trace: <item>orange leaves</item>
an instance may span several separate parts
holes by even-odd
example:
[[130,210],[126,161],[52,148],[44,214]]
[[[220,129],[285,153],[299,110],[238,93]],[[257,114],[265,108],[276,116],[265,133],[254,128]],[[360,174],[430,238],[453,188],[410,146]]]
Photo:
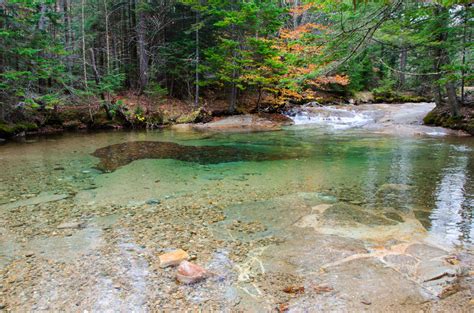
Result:
[[307,66],[301,67],[292,66],[288,68],[288,75],[286,76],[299,75],[304,75],[309,74],[316,70],[317,68],[318,67],[314,64],[308,64]]
[[314,55],[315,54],[320,54],[322,51],[322,47],[318,46],[314,46],[306,45],[298,43],[294,43],[292,44],[288,44],[288,47],[287,45],[288,52],[294,52],[308,54]]
[[[290,15],[294,16],[298,16],[302,15],[309,10],[314,9],[322,9],[323,7],[323,5],[321,4],[317,4],[313,2],[311,2],[304,4],[295,6],[289,9],[288,11]],[[288,1],[291,3],[294,1]]]
[[294,29],[288,29],[284,28],[280,30],[280,37],[281,39],[285,39],[296,40],[301,38],[304,34],[312,32],[315,29],[324,30],[327,28],[325,25],[312,23],[307,23],[299,26]]
[[289,14],[293,16],[297,16],[301,15],[310,9],[314,7],[314,4],[310,3],[308,3],[306,4],[294,7],[290,9],[289,10]]

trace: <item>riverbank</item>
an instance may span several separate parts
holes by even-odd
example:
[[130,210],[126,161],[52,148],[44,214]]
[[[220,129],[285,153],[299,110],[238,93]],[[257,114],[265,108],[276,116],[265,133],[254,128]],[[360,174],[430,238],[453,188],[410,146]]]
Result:
[[[10,123],[0,123],[0,138],[5,139],[18,136],[58,133],[68,131],[82,131],[116,129],[151,129],[171,127],[176,130],[184,129],[230,131],[258,131],[277,130],[294,123],[298,124],[298,120],[293,121],[291,115],[306,110],[306,114],[323,114],[329,118],[328,114],[333,112],[335,119],[345,119],[344,111],[351,111],[369,115],[381,132],[390,133],[399,133],[401,125],[408,128],[401,131],[408,133],[417,131],[424,118],[425,124],[458,130],[455,132],[439,129],[441,133],[448,135],[462,135],[463,131],[474,135],[473,110],[463,109],[463,117],[456,119],[449,118],[446,112],[434,109],[434,104],[427,112],[426,105],[419,111],[414,105],[397,103],[371,103],[385,98],[375,98],[371,93],[360,93],[353,99],[331,99],[340,104],[332,105],[328,103],[323,106],[319,101],[303,105],[299,103],[274,104],[269,100],[264,101],[258,113],[253,100],[244,101],[235,113],[229,115],[227,101],[205,101],[201,107],[197,108],[191,103],[174,99],[167,99],[157,103],[145,97],[128,96],[114,98],[114,104],[107,107],[94,102],[89,105],[65,105],[50,109],[35,109],[19,107],[10,113]],[[412,120],[395,120],[401,116]],[[422,100],[422,98],[411,97],[416,100]],[[394,123],[389,122],[395,117]],[[395,98],[386,98],[390,101]],[[420,133],[426,133],[428,129]]]

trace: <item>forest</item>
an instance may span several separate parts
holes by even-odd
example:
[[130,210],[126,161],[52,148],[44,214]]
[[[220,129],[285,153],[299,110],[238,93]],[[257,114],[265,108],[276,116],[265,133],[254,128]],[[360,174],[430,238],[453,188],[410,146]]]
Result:
[[[352,102],[359,91],[370,91],[375,102],[434,101],[437,105],[436,112],[427,117],[426,122],[467,130],[471,129],[473,68],[472,51],[473,9],[471,1],[380,1],[248,0],[133,0],[121,1],[99,0],[9,0],[0,2],[0,78],[0,122],[3,133],[34,129],[49,124],[65,124],[75,128],[78,119],[83,127],[104,126],[112,120],[133,127],[153,127],[178,121],[206,120],[206,116],[252,112],[280,112],[289,106],[315,101],[322,104]],[[169,107],[181,108],[190,114],[178,118],[168,117],[159,106],[164,104]],[[69,115],[58,117],[58,111],[70,111]]]

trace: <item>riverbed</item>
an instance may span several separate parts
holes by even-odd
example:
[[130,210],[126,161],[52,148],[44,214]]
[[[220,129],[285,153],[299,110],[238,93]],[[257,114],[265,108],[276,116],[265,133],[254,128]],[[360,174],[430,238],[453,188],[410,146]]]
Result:
[[[376,311],[411,312],[445,310],[468,312],[472,307],[472,286],[474,227],[472,216],[474,205],[474,140],[469,137],[458,137],[443,129],[426,129],[421,124],[417,105],[405,105],[405,111],[373,106],[364,111],[320,116],[311,123],[302,123],[267,132],[171,130],[80,133],[32,138],[0,145],[0,311],[144,311],[194,309],[208,311]],[[158,255],[176,249],[185,249],[193,261],[213,274],[200,283],[186,285],[176,282],[176,268],[159,268]],[[312,108],[306,116],[318,114]]]

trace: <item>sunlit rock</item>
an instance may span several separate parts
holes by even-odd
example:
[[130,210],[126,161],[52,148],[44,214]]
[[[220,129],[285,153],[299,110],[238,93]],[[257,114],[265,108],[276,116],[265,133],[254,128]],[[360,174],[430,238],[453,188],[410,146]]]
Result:
[[179,265],[181,262],[189,259],[189,254],[185,251],[181,249],[179,249],[163,254],[159,256],[160,263],[160,267],[162,268]]

